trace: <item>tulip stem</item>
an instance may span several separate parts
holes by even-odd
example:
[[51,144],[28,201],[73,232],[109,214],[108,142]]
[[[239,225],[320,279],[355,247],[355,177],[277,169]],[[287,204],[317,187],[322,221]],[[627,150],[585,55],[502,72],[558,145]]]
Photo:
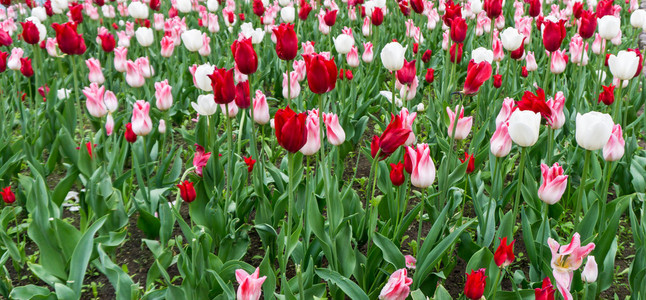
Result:
[[289,107],[291,103],[291,75],[290,77],[291,66],[290,61],[286,61],[287,77],[287,92],[288,90],[287,97],[287,106]]
[[[286,225],[286,231],[284,236],[285,240],[288,244],[290,240],[292,227],[291,220],[294,199],[293,198],[293,167],[294,154],[290,152],[288,155],[288,207]],[[288,251],[289,245],[285,245],[283,245],[284,249],[282,268],[282,276],[281,291],[284,295],[287,288],[289,288],[287,280],[286,273],[287,264],[289,260]]]
[[[227,132],[227,142],[228,160],[227,164],[228,168],[227,181],[227,192],[232,194],[232,182],[234,169],[233,166],[233,155],[232,126],[231,117],[228,116],[229,108],[228,102],[225,105],[225,110],[224,114],[226,118]],[[225,196],[226,202],[225,200],[226,205],[224,209],[225,213],[228,213],[228,208],[230,197]]]
[[78,108],[79,128],[78,127],[80,138],[80,145],[82,148],[82,144],[84,137],[84,123],[83,112],[81,107],[80,100],[81,97],[79,93],[77,73],[77,68],[75,56],[71,55],[69,56],[72,62],[74,87],[76,98],[76,103]]
[[625,117],[623,120],[621,119],[622,115],[622,112],[621,112],[623,104],[622,98],[623,80],[620,80],[617,89],[617,95],[615,98],[615,107],[613,115],[613,120],[617,123],[626,124],[625,121]]
[[[142,136],[143,151],[142,153],[144,157],[144,169],[143,167],[146,177],[146,192],[148,204],[151,204],[150,195],[150,174],[148,168],[148,153],[146,142],[146,137]],[[155,211],[158,209],[155,207],[151,207],[152,210]],[[133,155],[135,155],[134,152]]]
[[553,149],[554,131],[555,130],[550,127],[548,127],[548,140],[547,157],[546,162],[549,168],[550,165],[551,167],[552,161]]
[[585,188],[585,183],[587,179],[587,175],[589,168],[589,162],[591,154],[591,150],[585,150],[586,152],[585,156],[583,172],[581,177],[581,181],[579,187],[576,203],[575,215],[574,216],[575,220],[574,227],[576,229],[579,222],[579,217],[581,209],[582,203],[582,198]]
[[495,279],[494,284],[492,287],[492,294],[490,298],[492,299],[496,299],[495,296],[498,289],[499,285],[502,275],[503,269],[500,269]]
[[392,93],[391,98],[391,113],[394,114],[395,112],[396,92],[395,94],[396,88],[396,71],[393,71],[392,74],[393,75],[392,78],[391,89]]
[[[547,242],[544,238],[545,234],[550,232],[550,229],[548,219],[548,214],[549,210],[547,202],[543,202],[542,207],[542,218],[543,226],[541,226],[542,230],[543,231],[539,231],[539,244],[543,245]],[[541,246],[539,251],[540,255],[539,258],[539,262],[543,260],[543,253],[544,248],[545,247]]]
[[547,88],[549,81],[548,79],[551,72],[551,62],[552,52],[549,52],[548,55],[547,66],[547,70],[545,73],[544,81],[542,87],[545,92],[546,94],[548,90]]
[[613,161],[606,161],[604,168],[604,179],[605,179],[602,192],[600,215],[599,233],[605,231],[605,216],[604,218],[607,202],[607,198],[609,190],[610,180],[613,168]]
[[378,176],[379,173],[377,169],[376,169],[378,165],[380,154],[381,156],[381,149],[379,149],[373,159],[373,162],[371,168],[371,172],[374,172],[373,180],[372,185],[371,197],[367,203],[367,205],[370,205],[370,212],[368,216],[368,237],[369,235],[368,243],[368,247],[370,244],[370,240],[371,242],[373,228],[372,227],[372,210],[374,209],[374,205],[372,203],[374,199],[376,184]]
[[419,218],[419,222],[417,240],[417,249],[421,249],[421,235],[423,224],[424,209],[425,201],[425,193],[426,189],[425,188],[421,190],[420,204],[421,206]]
[[514,219],[515,220],[518,212],[518,208],[520,200],[521,193],[523,182],[523,178],[525,166],[526,156],[526,151],[527,153],[526,147],[521,147],[521,158],[518,171],[519,172],[518,176],[518,180],[516,190],[516,194],[515,198],[513,211]]

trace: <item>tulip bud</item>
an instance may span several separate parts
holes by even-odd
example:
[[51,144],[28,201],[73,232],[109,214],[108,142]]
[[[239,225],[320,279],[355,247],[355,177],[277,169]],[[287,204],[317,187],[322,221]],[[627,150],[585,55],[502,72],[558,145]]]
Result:
[[6,204],[10,204],[14,203],[16,199],[15,194],[11,190],[11,186],[10,186],[3,188],[1,192],[0,190],[0,194],[2,195],[3,200]]
[[497,157],[504,157],[508,155],[511,149],[512,145],[512,141],[508,131],[508,126],[506,121],[498,126],[491,139],[490,140],[490,150],[493,155]]
[[344,142],[346,137],[345,132],[339,123],[338,116],[332,113],[329,114],[323,113],[323,118],[326,128],[327,136],[328,140],[332,145],[339,146]]
[[486,284],[486,278],[485,271],[487,271],[483,268],[476,271],[472,270],[470,274],[468,272],[466,275],[466,281],[464,289],[464,294],[468,299],[475,300],[480,300],[483,296]]
[[538,191],[538,197],[544,202],[550,205],[557,203],[561,198],[567,187],[567,183],[568,175],[563,175],[563,169],[558,163],[554,163],[553,167],[549,167],[545,164],[541,164],[542,179],[542,183]]
[[396,42],[392,42],[385,45],[381,52],[380,56],[384,67],[390,71],[396,71],[402,68],[404,64],[404,55],[407,47],[402,47],[402,45]]
[[609,161],[616,161],[622,158],[624,154],[625,150],[625,141],[622,134],[622,129],[620,124],[615,124],[611,135],[607,143],[603,148],[603,154],[604,160]]
[[592,111],[582,115],[577,112],[576,121],[576,135],[575,135],[577,143],[584,149],[592,151],[600,149],[604,147],[612,134],[614,123],[610,115],[594,111]]
[[164,121],[163,119],[159,121],[158,130],[159,133],[164,134],[166,131],[166,126],[165,119]]
[[509,122],[509,134],[512,140],[515,143],[522,147],[526,147],[534,145],[538,139],[540,127],[541,115],[530,110],[515,110],[511,115]]
[[589,283],[593,283],[597,280],[598,274],[598,267],[594,256],[588,256],[588,260],[581,274],[581,278],[583,282]]
[[[470,132],[473,122],[473,117],[464,117],[464,107],[456,106],[455,111],[453,111],[448,107],[446,107],[446,111],[449,117],[449,124],[447,129],[449,137],[452,137],[457,140],[462,140],[466,138]],[[453,136],[454,128],[454,123],[457,123],[455,130],[455,136]],[[460,110],[457,122],[455,120],[457,114],[458,116],[458,108]]]
[[497,249],[494,254],[494,261],[499,268],[504,268],[510,265],[514,261],[515,257],[513,250],[513,246],[515,241],[513,239],[509,245],[507,245],[507,237],[500,238],[500,243]]
[[188,203],[190,203],[196,199],[196,192],[194,188],[193,183],[186,180],[184,181],[179,184],[176,184],[180,191],[180,195],[182,199],[183,200]]

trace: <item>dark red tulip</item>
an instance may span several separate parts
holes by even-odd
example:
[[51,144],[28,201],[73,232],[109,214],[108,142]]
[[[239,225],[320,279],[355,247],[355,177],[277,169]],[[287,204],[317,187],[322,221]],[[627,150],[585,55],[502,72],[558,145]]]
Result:
[[0,73],[4,72],[6,70],[7,64],[7,59],[9,55],[9,53],[0,51]]
[[245,17],[246,18],[244,13],[239,13],[238,16],[241,21],[245,21]]
[[391,163],[390,166],[391,167],[390,178],[391,181],[394,186],[399,186],[403,184],[405,179],[403,171],[404,171],[404,166],[405,165],[400,162],[396,164]]
[[214,97],[214,101],[219,104],[227,104],[235,100],[236,91],[234,81],[234,69],[232,68],[228,70],[221,68],[215,68],[214,72],[208,76],[211,80],[211,84],[213,91]]
[[32,66],[31,59],[30,59],[27,57],[22,57],[24,58],[20,58],[21,63],[21,67],[20,70],[24,77],[30,77],[34,75],[34,72]]
[[543,88],[538,88],[535,94],[529,91],[525,91],[522,97],[521,101],[516,101],[516,104],[520,110],[529,110],[541,114],[541,116],[547,120],[551,120],[551,108],[547,104],[545,100],[545,94]]
[[432,83],[434,80],[434,69],[432,68],[428,68],[425,77],[425,81],[428,83]]
[[482,84],[490,78],[492,73],[492,68],[491,64],[485,61],[475,64],[472,59],[469,63],[467,70],[467,74],[464,85],[463,93],[468,95],[477,93]]
[[422,14],[424,10],[424,1],[422,0],[410,0],[410,4],[412,9],[418,14]]
[[353,79],[353,75],[352,70],[347,69],[345,75],[347,80],[350,81]]
[[253,171],[254,165],[257,162],[251,156],[249,157],[244,157],[243,155],[243,159],[246,165],[247,165],[247,169],[250,174]]
[[253,0],[252,8],[255,15],[259,17],[263,16],[265,9],[263,2],[260,0]]
[[522,42],[520,47],[510,53],[510,57],[513,59],[518,60],[522,59],[524,54],[524,42],[526,38],[523,38],[523,42]]
[[514,261],[515,257],[513,247],[515,240],[512,240],[508,246],[507,243],[507,237],[503,237],[500,241],[500,244],[494,254],[494,260],[496,264],[499,268],[509,266]]
[[555,298],[555,294],[556,290],[551,283],[549,277],[545,277],[543,281],[542,286],[541,288],[535,288],[535,300],[554,300]]
[[[459,64],[460,63],[462,59],[463,49],[463,44],[461,43],[459,44],[453,44],[450,49],[450,61],[453,63]],[[456,50],[457,47],[457,52]]]
[[38,92],[43,98],[44,101],[47,95],[48,93],[49,95],[50,89],[48,86],[49,85],[45,85],[38,88]]
[[344,69],[340,68],[342,69],[339,69],[339,74],[338,78],[341,80],[343,80],[345,76],[345,72]]
[[487,15],[491,20],[494,20],[500,16],[502,12],[502,0],[484,0],[483,7],[483,8]]
[[0,46],[7,46],[11,45],[13,41],[11,37],[8,32],[2,29],[0,29]]
[[432,51],[429,49],[427,49],[423,54],[422,56],[422,60],[424,63],[428,63],[430,60],[432,56]]
[[324,21],[327,26],[331,27],[335,24],[337,16],[338,10],[331,10],[333,11],[326,10],[326,14],[324,16]]
[[[150,0],[150,1],[149,5],[151,9],[155,11],[159,11],[161,7],[161,1],[159,0]],[[99,0],[103,2],[105,0]]]
[[500,88],[502,84],[502,75],[498,74],[497,74],[493,76],[494,80],[493,82],[493,86],[496,88]]
[[83,8],[83,5],[75,2],[73,2],[69,4],[69,9],[71,17],[72,20],[77,24],[79,24],[83,22],[83,16],[82,12]]
[[81,34],[77,34],[77,25],[72,22],[68,22],[63,24],[53,23],[52,27],[56,32],[56,39],[59,47],[62,52],[71,55],[79,55],[85,53],[86,47],[85,42]]
[[133,143],[137,140],[137,136],[132,129],[132,125],[131,123],[127,123],[125,127],[125,131],[124,136],[127,142],[132,143]]
[[414,43],[413,46],[413,53],[416,54],[417,54],[419,49],[419,45],[418,43]]
[[409,62],[406,60],[404,60],[404,64],[402,68],[396,72],[396,76],[398,80],[401,84],[410,84],[414,81],[416,74],[416,60],[413,60]]
[[168,11],[168,16],[169,18],[173,18],[177,16],[178,16],[178,11],[175,7],[171,7]]
[[638,48],[632,49],[633,48],[628,48],[627,51],[635,52],[635,53],[639,59],[638,67],[634,76],[634,77],[638,77],[642,70],[643,66],[643,56],[641,52]]
[[407,17],[410,15],[411,11],[410,7],[408,5],[407,1],[400,1],[402,2],[398,2],[399,7],[402,14]]
[[598,18],[602,18],[604,16],[609,15],[613,15],[613,9],[614,11],[613,4],[613,0],[602,0],[598,2],[596,9],[596,14]]
[[298,12],[298,16],[300,20],[305,21],[308,17],[311,11],[312,11],[312,7],[309,3],[309,2],[305,0],[301,0],[300,3],[300,7]]
[[[580,25],[579,30],[579,34],[583,39],[587,39],[593,36],[596,30],[597,26],[597,22],[596,13],[586,10],[581,13]],[[578,3],[580,2],[575,2]]]
[[611,85],[607,86],[602,86],[603,90],[599,95],[598,99],[598,103],[601,102],[609,106],[613,103],[615,99],[614,96],[614,91],[615,87],[614,85]]
[[280,145],[289,152],[294,153],[300,150],[307,142],[307,131],[306,126],[307,114],[303,113],[297,114],[287,106],[285,109],[279,109],[276,113],[274,118],[275,132],[279,145]]
[[[93,156],[92,151],[93,147],[96,147],[96,144],[93,145],[91,142],[86,142],[85,145],[87,152],[90,158],[94,157]],[[82,149],[80,147],[76,147],[77,151],[78,150]]]
[[11,4],[11,0],[1,0],[0,3],[1,4],[6,7],[9,7]]
[[486,280],[485,269],[483,268],[476,271],[472,270],[470,274],[468,272],[466,275],[466,281],[464,289],[464,295],[468,298],[472,300],[477,300],[481,299],[484,293],[485,288],[486,284]]
[[403,120],[400,115],[392,116],[392,119],[380,137],[374,135],[371,145],[371,154],[374,159],[379,150],[381,150],[381,159],[384,159],[390,155],[406,142],[411,131],[411,130],[404,127]]
[[582,15],[583,9],[583,3],[581,2],[575,2],[573,6],[573,15],[575,19],[579,19]]
[[295,58],[298,50],[298,39],[294,30],[294,25],[283,23],[273,29],[277,40],[276,45],[276,52],[278,57],[282,60],[288,61]]
[[248,75],[252,74],[256,72],[258,67],[258,57],[254,48],[252,44],[251,38],[246,38],[234,41],[231,47],[232,55],[233,53],[234,60],[239,71],[244,74]]
[[613,55],[610,53],[606,53],[605,57],[604,66],[608,67],[608,65],[609,67],[608,62],[610,55]]
[[179,187],[181,199],[188,203],[189,203],[195,200],[196,198],[196,192],[192,182],[186,180],[184,182],[180,182],[180,184],[177,184],[178,189]]
[[475,163],[474,156],[465,152],[464,154],[464,158],[460,158],[458,159],[462,162],[460,163],[467,163],[467,166],[466,173],[469,174],[473,173],[475,169]]
[[465,40],[467,31],[468,28],[465,20],[461,17],[457,17],[453,19],[452,24],[450,27],[450,34],[451,40],[455,43],[461,43]]
[[561,20],[557,23],[547,20],[543,20],[542,26],[544,26],[543,35],[543,43],[546,50],[550,52],[553,52],[559,49],[562,43],[566,36],[565,20]]
[[3,189],[0,193],[2,196],[3,200],[6,204],[10,204],[14,203],[16,199],[15,195],[11,190],[11,186],[10,186],[3,188]]
[[39,41],[39,31],[36,25],[30,20],[31,21],[21,22],[23,30],[21,35],[23,40],[27,43],[32,45],[38,43]]
[[247,80],[243,82],[240,82],[237,84],[235,89],[236,93],[235,98],[235,102],[238,107],[242,109],[245,109],[249,107],[251,102],[250,97],[250,92],[249,81]]
[[461,6],[458,4],[454,4],[452,0],[448,0],[445,4],[445,13],[442,17],[443,21],[446,26],[451,27],[451,24],[454,18],[459,17],[461,17]]
[[528,77],[528,72],[526,66],[522,66],[521,71],[521,76],[525,78]]
[[307,54],[303,56],[306,65],[307,79],[308,85],[311,91],[316,94],[322,94],[330,91],[335,88],[337,75],[337,68],[333,59],[326,59],[323,55],[317,54]]
[[113,52],[114,49],[116,45],[116,43],[115,39],[113,35],[109,33],[104,33],[97,36],[101,39],[101,46],[102,48],[106,53]]
[[404,169],[407,173],[411,174],[413,170],[412,169],[412,161],[408,152],[409,151],[404,151]]
[[373,10],[371,17],[371,23],[376,26],[380,26],[383,22],[384,17],[383,12],[383,10],[379,7],[375,7]]
[[44,5],[43,5],[46,11],[47,16],[51,17],[54,14],[53,11],[51,4],[51,0],[46,0],[48,1],[45,1]]
[[529,10],[528,11],[528,15],[534,18],[540,15],[542,5],[540,0],[525,0],[525,2],[530,4]]

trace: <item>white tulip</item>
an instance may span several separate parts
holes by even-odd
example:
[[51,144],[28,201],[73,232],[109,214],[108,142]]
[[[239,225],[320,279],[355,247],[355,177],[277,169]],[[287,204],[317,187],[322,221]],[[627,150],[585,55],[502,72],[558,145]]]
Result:
[[611,136],[614,123],[610,115],[594,111],[592,111],[582,115],[577,112],[576,121],[576,140],[579,146],[587,150],[593,151],[603,148]]
[[204,91],[208,92],[212,91],[211,80],[208,76],[214,73],[215,67],[207,63],[208,64],[201,65],[197,68],[194,75],[196,84],[198,88]]
[[511,114],[509,121],[508,131],[512,141],[522,147],[526,147],[534,145],[538,139],[540,129],[541,115],[532,111],[526,110],[527,111],[516,110]]
[[69,5],[67,0],[52,0],[51,3],[53,13],[58,14],[60,14],[67,10]]
[[482,11],[483,7],[483,2],[479,0],[472,0],[470,1],[471,5],[471,9],[473,14],[476,15],[480,13]]
[[407,47],[402,47],[402,45],[397,42],[390,42],[383,48],[380,54],[383,66],[387,69],[391,71],[395,71],[399,70],[403,67],[404,61],[404,55]]
[[209,94],[207,95],[202,95],[198,96],[197,102],[192,102],[191,104],[194,110],[200,115],[205,116],[209,116],[214,114],[217,110],[217,104],[215,103],[213,94]]
[[500,35],[501,41],[505,50],[510,51],[514,51],[520,48],[522,44],[525,36],[521,34],[517,29],[512,27],[507,27]]
[[634,11],[631,15],[630,20],[631,25],[638,30],[643,28],[646,23],[646,10],[640,9]]
[[195,52],[199,50],[203,47],[203,42],[202,35],[201,31],[200,31],[196,29],[192,29],[186,31],[181,34],[181,38],[183,43],[187,49],[188,50],[192,52]]
[[622,80],[629,80],[633,78],[637,70],[639,63],[639,58],[635,52],[622,50],[615,56],[614,54],[609,56],[608,61],[609,68],[614,77],[616,77]]
[[603,39],[607,40],[611,40],[617,36],[620,32],[621,28],[620,27],[621,24],[620,19],[612,15],[606,15],[598,20],[598,30],[599,34]]
[[146,47],[151,46],[154,41],[154,37],[153,30],[150,28],[144,27],[140,27],[135,31],[136,38],[138,42],[141,46]]
[[219,4],[218,0],[208,0],[207,3],[207,9],[211,12],[216,12],[219,8]]
[[347,34],[342,34],[337,37],[333,38],[335,47],[337,52],[341,54],[348,54],[351,50],[351,49],[355,42],[353,37]]
[[137,19],[147,19],[149,15],[149,11],[147,5],[141,2],[131,2],[128,6],[128,14],[134,18]]
[[485,48],[484,47],[480,47],[473,50],[472,49],[471,57],[474,61],[475,64],[479,63],[483,61],[487,61],[491,64],[493,60],[493,51]]
[[191,12],[192,8],[192,5],[190,0],[177,0],[176,3],[176,9],[179,11],[183,13],[187,13]]
[[32,9],[31,14],[32,16],[37,18],[39,21],[44,22],[47,18],[46,10],[45,8],[41,6],[37,6]]
[[295,17],[295,8],[292,6],[286,6],[281,9],[280,14],[282,20],[287,23],[291,23],[294,21]]

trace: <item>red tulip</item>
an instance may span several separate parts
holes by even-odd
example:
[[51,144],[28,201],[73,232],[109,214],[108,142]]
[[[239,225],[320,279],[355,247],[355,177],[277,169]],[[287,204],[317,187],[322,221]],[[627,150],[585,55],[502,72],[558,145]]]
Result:
[[51,4],[51,0],[46,0],[43,6],[45,7],[47,16],[51,17],[52,16],[54,15],[53,10]]
[[347,80],[351,81],[353,79],[353,75],[352,71],[348,69],[345,74]]
[[196,192],[192,182],[185,180],[185,181],[178,184],[177,185],[180,191],[180,195],[182,199],[183,200],[188,203],[193,202],[196,198]]
[[73,2],[69,4],[69,9],[71,17],[72,20],[77,24],[79,24],[83,22],[83,16],[82,11],[84,6],[76,2]]
[[101,39],[101,46],[102,48],[106,53],[113,52],[115,47],[116,43],[115,39],[113,35],[109,33],[104,33],[106,34],[101,34],[97,36]]
[[68,22],[63,24],[53,23],[52,27],[56,32],[56,39],[59,47],[62,52],[69,55],[82,54],[85,52],[86,48],[85,42],[81,34],[77,34],[77,25],[72,22]]
[[551,120],[551,109],[548,105],[545,100],[545,94],[543,89],[538,88],[535,95],[529,91],[525,91],[521,101],[517,101],[516,104],[520,110],[529,110],[541,114],[541,116],[547,120]]
[[464,289],[464,295],[468,298],[472,300],[477,300],[481,299],[484,293],[485,288],[486,284],[486,280],[485,269],[483,268],[476,271],[472,270],[470,274],[466,273],[466,281]]
[[402,2],[398,2],[399,7],[402,14],[407,17],[409,16],[411,11],[408,5],[407,1],[400,1]]
[[21,22],[23,30],[21,35],[24,41],[29,44],[35,44],[39,42],[39,31],[36,25],[32,21],[28,21],[26,22]]
[[403,118],[399,115],[392,116],[392,119],[380,137],[374,135],[371,145],[371,154],[374,159],[379,150],[381,150],[381,159],[384,159],[397,150],[400,146],[404,144],[410,135],[411,129],[405,128]]
[[11,186],[10,186],[3,188],[3,189],[0,193],[2,196],[3,200],[6,204],[10,204],[14,203],[16,199],[15,195],[11,190]]
[[434,80],[434,69],[432,68],[428,68],[425,77],[425,81],[428,83],[432,83]]
[[521,71],[521,76],[525,78],[528,77],[528,72],[526,66],[522,66]]
[[535,299],[538,300],[554,300],[555,298],[554,294],[555,294],[556,289],[554,289],[549,278],[550,277],[545,277],[543,281],[542,286],[541,288],[535,288]]
[[429,49],[428,49],[423,53],[422,57],[422,61],[425,63],[428,63],[430,60],[432,55],[432,51]]
[[235,88],[235,102],[238,107],[242,109],[246,109],[246,108],[250,107],[251,102],[250,97],[250,89],[249,82],[247,79],[246,81],[238,83]]
[[9,53],[0,51],[0,73],[4,72],[6,70],[7,64],[7,60]]
[[294,30],[294,25],[283,23],[273,29],[277,39],[276,46],[276,52],[278,57],[282,60],[288,61],[295,58],[298,50],[298,39]]
[[512,240],[508,246],[507,243],[507,237],[503,237],[500,241],[500,244],[494,254],[494,260],[496,264],[499,268],[503,268],[510,265],[514,261],[515,257],[513,247],[515,240]]
[[303,55],[304,61],[305,59],[308,85],[311,91],[316,94],[322,94],[330,91],[335,88],[337,72],[337,68],[333,59],[326,59],[323,55],[317,54],[307,54]]
[[326,14],[325,14],[323,19],[324,19],[326,25],[330,27],[331,27],[335,24],[337,16],[338,10],[331,10],[333,11],[326,10]]
[[46,85],[38,88],[38,93],[43,97],[43,101],[46,101],[46,97],[49,93],[50,92],[50,88]]
[[396,76],[398,80],[401,84],[410,84],[414,81],[416,74],[416,60],[413,60],[409,62],[408,61],[404,59],[404,64],[402,68],[396,72]]
[[132,143],[133,143],[137,140],[137,136],[132,129],[132,125],[131,123],[127,123],[125,127],[126,127],[124,136],[127,142]]
[[0,0],[0,4],[1,4],[6,7],[9,7],[11,4],[11,0]]
[[453,42],[456,43],[461,43],[465,40],[467,31],[468,28],[465,20],[461,17],[455,17],[452,21],[450,28],[450,36]]
[[[460,63],[462,59],[463,49],[463,44],[461,43],[459,44],[453,44],[450,49],[450,59],[452,63],[460,64],[458,63]],[[457,55],[456,52],[456,47],[457,49]]]
[[542,21],[542,26],[544,26],[543,33],[543,44],[546,50],[550,52],[554,52],[560,48],[562,41],[566,38],[565,20],[561,20],[557,23],[547,20]]
[[467,162],[467,166],[466,173],[469,174],[473,173],[475,169],[475,162],[473,154],[468,154],[466,151],[464,154],[464,158],[459,158],[462,164],[463,163]]
[[234,41],[231,47],[231,50],[237,67],[240,72],[247,75],[255,73],[257,71],[258,63],[258,57],[253,47],[252,43],[251,38],[244,38],[246,39],[238,40]]
[[21,64],[20,72],[26,77],[30,77],[34,75],[34,72],[32,66],[31,59],[30,59],[26,57],[22,57],[24,58],[20,58]]
[[454,4],[452,0],[448,0],[445,4],[445,13],[442,17],[443,21],[445,25],[450,27],[452,26],[451,24],[454,18],[463,16],[461,14],[461,6],[458,4]]
[[171,7],[168,11],[168,18],[173,18],[177,16],[178,16],[178,11],[175,7]]
[[245,157],[243,156],[244,161],[247,166],[248,170],[248,171],[250,174],[253,170],[254,165],[256,161],[251,156],[249,157]]
[[253,0],[252,9],[253,7],[253,12],[256,16],[260,17],[264,14],[265,10],[265,8],[263,2],[260,0]]
[[524,54],[524,42],[526,38],[523,38],[523,41],[518,49],[515,50],[510,53],[510,57],[513,59],[518,60],[522,59]]
[[528,11],[528,15],[534,18],[540,15],[542,5],[540,0],[526,0],[524,1],[530,4],[530,6]]
[[289,152],[294,153],[298,152],[307,142],[307,130],[306,128],[307,114],[303,113],[297,114],[287,106],[285,109],[279,109],[276,113],[274,119],[275,129],[275,133],[279,144]]
[[11,37],[8,32],[2,29],[0,29],[0,46],[7,46],[11,45],[13,41]]
[[410,3],[412,10],[419,14],[422,14],[424,10],[424,1],[422,0],[410,0]]
[[579,19],[582,15],[583,9],[583,3],[581,2],[575,2],[572,9],[573,15],[575,19]]
[[312,7],[309,3],[309,2],[305,0],[301,0],[300,3],[300,7],[298,13],[298,17],[303,21],[305,21],[308,17],[311,11],[312,11]]
[[467,76],[465,80],[463,92],[466,94],[473,94],[477,93],[482,84],[490,78],[492,73],[492,68],[491,64],[485,61],[475,64],[472,59],[469,63],[467,70]]
[[[161,1],[159,0],[150,0],[150,1],[149,5],[151,9],[155,11],[159,11],[161,6]],[[97,0],[103,2],[105,1],[103,0]],[[101,4],[98,6],[102,6],[104,4]]]
[[500,16],[502,12],[502,0],[485,0],[483,4],[483,8],[487,15],[491,20],[494,20]]
[[405,165],[400,162],[396,164],[391,163],[390,166],[391,166],[390,179],[393,185],[395,186],[399,186],[403,184],[405,179],[403,172],[404,170],[404,166]]
[[638,75],[641,74],[643,66],[643,56],[641,52],[638,48],[633,48],[635,49],[628,48],[627,51],[634,52],[635,52],[637,56],[639,59],[638,67],[635,73],[634,77],[640,76]]
[[[596,14],[590,11],[586,11],[581,12],[581,17],[580,21],[581,23],[579,29],[579,34],[583,39],[587,39],[593,36],[597,28],[597,21]],[[579,3],[578,1],[574,3]]]
[[600,1],[599,1],[596,8],[596,12],[597,18],[601,18],[604,16],[609,15],[613,15],[613,10],[614,12],[613,5],[613,0],[602,0]]
[[214,101],[219,104],[226,104],[234,101],[236,92],[235,90],[234,77],[234,69],[232,68],[228,70],[221,68],[215,68],[213,73],[207,76],[211,79],[211,84],[213,91],[214,97]]
[[496,88],[500,88],[502,84],[502,75],[498,74],[494,75],[493,76],[494,80],[493,82],[493,86]]
[[602,86],[603,90],[599,95],[598,99],[598,103],[601,102],[609,106],[614,102],[614,91],[615,87],[614,85],[611,85],[607,86]]
[[373,25],[378,26],[380,26],[383,22],[384,15],[383,14],[383,10],[380,8],[382,7],[375,7],[373,10],[371,17],[371,21]]

